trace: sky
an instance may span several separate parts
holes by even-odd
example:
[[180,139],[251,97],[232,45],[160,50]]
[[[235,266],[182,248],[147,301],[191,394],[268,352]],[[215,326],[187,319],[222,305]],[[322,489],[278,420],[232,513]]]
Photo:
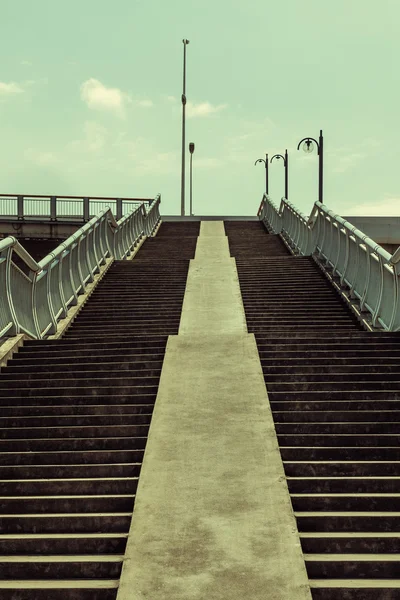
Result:
[[[1,0],[0,47],[0,193],[124,197],[154,197],[161,192],[161,216],[181,213],[181,177],[183,38],[188,38],[186,88],[186,145],[195,142],[193,161],[193,214],[198,215],[256,215],[265,187],[265,166],[255,160],[289,151],[289,199],[306,215],[318,198],[318,155],[296,150],[301,138],[324,136],[324,204],[341,215],[400,215],[399,140],[400,110],[399,106],[400,4],[397,0],[287,0],[283,2],[260,0],[78,0]],[[278,205],[284,193],[284,168],[281,160],[269,165],[269,195]],[[185,214],[189,214],[189,154],[186,150],[186,199]]]

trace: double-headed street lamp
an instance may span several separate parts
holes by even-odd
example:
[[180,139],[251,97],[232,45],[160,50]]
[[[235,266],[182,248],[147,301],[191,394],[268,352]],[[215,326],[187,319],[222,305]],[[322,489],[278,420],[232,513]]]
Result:
[[183,82],[182,105],[182,158],[181,181],[181,216],[184,216],[185,212],[185,120],[186,90],[186,47],[188,43],[189,45],[189,40],[183,39],[184,48],[183,65]]
[[313,142],[317,145],[319,158],[319,196],[318,198],[319,202],[323,203],[323,141],[322,130],[320,130],[319,143],[313,138],[304,138],[300,141],[298,145],[297,150],[299,150],[301,144],[304,142],[303,150],[307,153],[311,153],[314,149]]
[[193,216],[192,209],[192,163],[193,153],[195,149],[195,145],[193,142],[189,143],[190,161],[190,216]]
[[254,164],[255,165],[260,162],[264,163],[265,164],[266,176],[266,193],[268,196],[268,154],[266,154],[266,156],[265,160],[260,158],[261,159],[257,159]]
[[282,158],[284,163],[285,171],[285,198],[288,199],[288,157],[287,148],[285,151],[285,156],[278,154],[274,155],[271,159],[270,161],[272,164],[272,160],[275,158],[278,160]]

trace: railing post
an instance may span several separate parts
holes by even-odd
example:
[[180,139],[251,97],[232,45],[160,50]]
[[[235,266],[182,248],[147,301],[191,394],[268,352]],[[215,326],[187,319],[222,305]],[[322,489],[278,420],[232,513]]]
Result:
[[122,200],[121,198],[117,198],[116,201],[116,219],[117,221],[121,219],[122,217]]
[[24,197],[20,195],[18,195],[17,200],[17,213],[18,219],[23,219],[24,217]]
[[57,200],[55,196],[51,196],[50,201],[50,217],[51,221],[55,221],[57,220],[57,216],[56,203]]
[[87,197],[83,198],[83,220],[86,222],[90,220],[90,210],[89,199],[90,198]]

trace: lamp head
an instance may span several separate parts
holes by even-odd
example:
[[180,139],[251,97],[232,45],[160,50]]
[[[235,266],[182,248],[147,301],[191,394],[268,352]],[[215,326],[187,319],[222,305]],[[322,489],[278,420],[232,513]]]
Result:
[[312,140],[308,139],[304,141],[303,148],[303,149],[305,153],[309,153],[313,152],[314,148],[314,145]]
[[189,44],[189,40],[188,39],[184,39],[182,40],[185,45]]
[[189,142],[189,150],[192,155],[193,153],[195,148],[195,144],[191,142],[190,144]]

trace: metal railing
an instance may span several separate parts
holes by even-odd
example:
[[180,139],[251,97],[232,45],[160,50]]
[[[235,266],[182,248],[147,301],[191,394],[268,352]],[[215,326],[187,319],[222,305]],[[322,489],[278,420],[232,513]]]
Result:
[[[46,336],[56,333],[58,320],[66,317],[70,306],[77,304],[79,294],[85,293],[87,285],[93,281],[95,275],[108,258],[120,260],[128,257],[143,235],[151,236],[160,219],[159,206],[161,199],[158,195],[147,212],[143,204],[118,221],[114,217],[110,208],[104,209],[54,250],[37,263],[13,236],[0,241],[0,337],[25,333],[35,339],[42,339]],[[28,274],[24,273],[13,261],[14,251],[28,268]]]
[[400,246],[392,255],[357,228],[319,202],[315,202],[311,215],[307,218],[291,203],[283,198],[278,210],[269,197],[264,194],[258,213],[259,218],[271,233],[280,234],[285,240],[293,253],[302,256],[314,255],[323,269],[339,281],[340,286],[347,292],[350,299],[355,299],[361,311],[370,313],[372,326],[389,331],[400,331]]
[[121,218],[144,203],[149,207],[154,199],[94,197],[60,196],[34,195],[0,194],[0,217],[22,220],[27,219],[44,219],[52,221],[63,220],[78,220],[87,221],[106,208],[110,208],[117,220]]

